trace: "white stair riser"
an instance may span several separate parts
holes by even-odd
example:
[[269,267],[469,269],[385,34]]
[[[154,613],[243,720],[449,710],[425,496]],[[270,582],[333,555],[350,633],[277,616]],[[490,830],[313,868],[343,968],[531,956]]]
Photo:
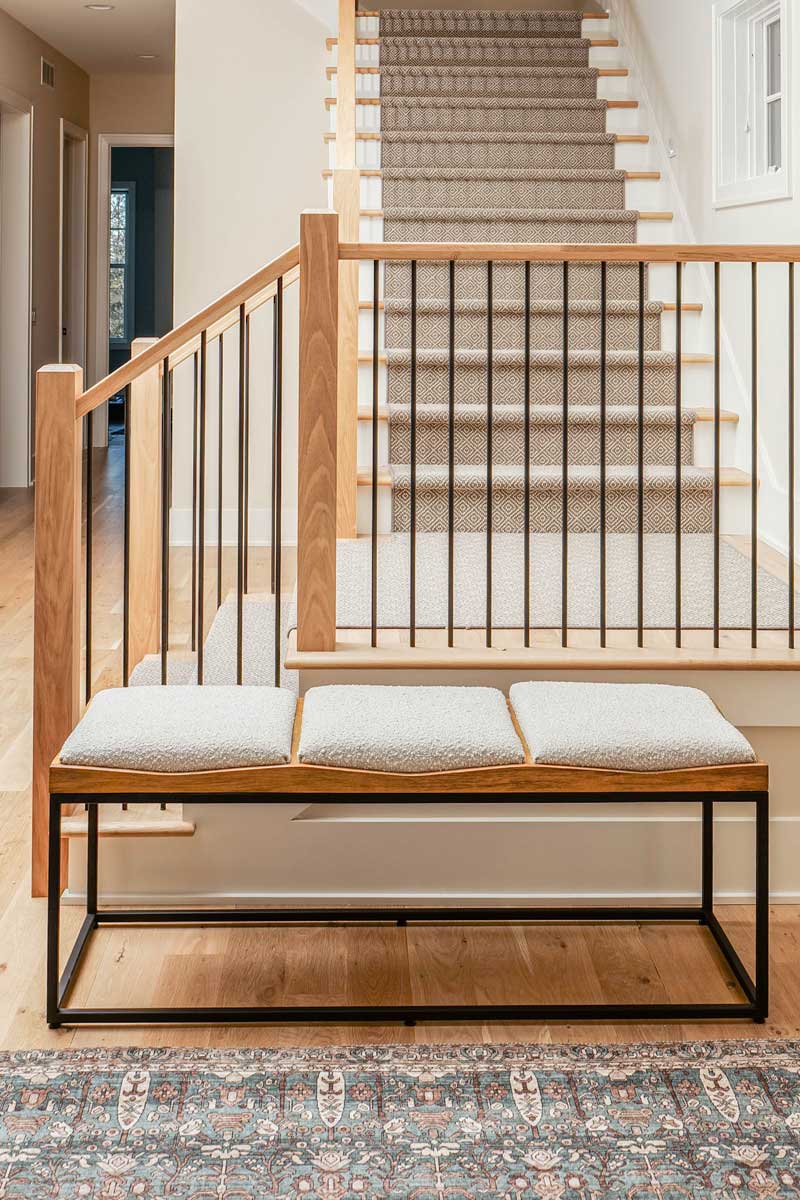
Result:
[[[694,432],[694,465],[702,467],[714,467],[714,423],[710,421],[700,421],[695,423]],[[735,462],[737,431],[737,423],[726,421],[720,423],[720,459],[722,467],[731,465]]]
[[[370,470],[372,461],[372,421],[358,420],[358,464],[359,470]],[[389,430],[388,421],[379,419],[378,424],[379,429],[378,444],[378,462],[381,467],[387,466],[389,461]]]
[[[381,179],[376,177],[362,176],[360,180],[360,204],[363,209],[380,209],[382,205],[382,192]],[[328,205],[333,208],[333,178],[328,178],[327,183]]]
[[598,19],[584,20],[582,24],[582,37],[591,39],[598,38],[608,38],[613,36],[612,27],[612,21],[609,17],[602,20]]
[[[368,535],[371,531],[372,526],[371,517],[371,487],[367,485],[359,485],[357,489],[357,534],[362,535]],[[382,486],[378,488],[378,533],[387,534],[392,532],[392,506],[391,487]]]
[[616,169],[638,171],[656,169],[658,165],[654,161],[650,143],[618,143],[615,147],[615,158],[614,165]]

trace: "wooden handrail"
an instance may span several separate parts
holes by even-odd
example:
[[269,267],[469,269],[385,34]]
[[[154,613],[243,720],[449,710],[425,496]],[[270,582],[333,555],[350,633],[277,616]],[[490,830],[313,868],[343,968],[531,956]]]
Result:
[[771,263],[800,262],[800,244],[776,245],[757,244],[739,245],[659,244],[579,244],[451,243],[362,243],[342,242],[339,247],[340,261],[360,261],[417,260],[571,262],[623,262],[674,263],[678,262]]
[[[238,306],[207,329],[207,338],[210,343],[231,329],[238,325],[239,311]],[[277,295],[277,282],[275,280],[245,303],[245,315],[249,316]],[[200,335],[198,334],[168,358],[171,371],[200,350]],[[283,277],[284,290],[299,280],[299,264]]]
[[297,244],[164,336],[147,350],[128,362],[82,393],[76,404],[76,419],[83,417],[158,363],[178,352],[188,343],[233,312],[277,280],[299,266],[301,248]]

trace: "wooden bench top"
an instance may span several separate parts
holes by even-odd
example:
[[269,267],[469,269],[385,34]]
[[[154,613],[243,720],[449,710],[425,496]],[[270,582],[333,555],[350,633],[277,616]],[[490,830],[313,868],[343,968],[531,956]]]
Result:
[[765,791],[768,787],[768,766],[761,762],[654,772],[640,772],[533,764],[512,710],[512,718],[525,751],[525,763],[413,774],[362,770],[303,764],[297,758],[303,703],[299,699],[294,724],[291,761],[282,765],[181,773],[169,773],[62,765],[57,757],[50,769],[50,792],[57,794],[115,795],[152,794],[196,795],[272,793],[307,795],[353,795],[359,793],[377,795],[508,795],[532,793],[617,793],[648,794],[691,792],[734,792]]

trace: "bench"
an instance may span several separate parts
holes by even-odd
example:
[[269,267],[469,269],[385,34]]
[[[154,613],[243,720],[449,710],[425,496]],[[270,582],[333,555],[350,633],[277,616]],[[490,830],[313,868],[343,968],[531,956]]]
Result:
[[[304,702],[277,688],[208,687],[115,689],[99,693],[51,767],[48,881],[47,1019],[49,1026],[120,1023],[237,1023],[327,1021],[507,1020],[692,1020],[738,1017],[763,1022],[768,1012],[768,769],[702,691],[662,685],[527,683],[513,685],[509,700],[491,688],[330,686],[312,689]],[[682,906],[357,908],[333,909],[109,909],[98,905],[98,805],[105,803],[275,804],[302,794],[318,803],[336,803],[345,795],[351,803],[471,800],[486,805],[494,797],[536,803],[608,804],[622,799],[700,805],[701,817],[701,902]],[[67,1007],[88,941],[99,927],[126,924],[187,925],[330,922],[689,922],[708,927],[741,990],[742,998],[722,1003],[662,1003],[290,1006],[139,1008]],[[713,901],[714,806],[717,802],[754,804],[756,817],[755,884],[755,971],[752,977],[715,915]],[[60,974],[61,819],[64,808],[79,803],[88,809],[86,917]]]

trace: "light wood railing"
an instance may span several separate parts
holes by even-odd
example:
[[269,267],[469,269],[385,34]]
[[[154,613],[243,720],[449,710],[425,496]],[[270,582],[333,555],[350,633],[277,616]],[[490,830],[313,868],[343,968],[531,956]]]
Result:
[[[83,575],[81,523],[84,477],[84,445],[92,447],[92,412],[122,390],[129,388],[125,517],[126,530],[123,645],[123,682],[127,682],[128,668],[148,654],[166,650],[162,614],[165,544],[169,537],[168,473],[164,469],[164,444],[169,445],[169,421],[163,416],[171,401],[165,394],[164,376],[194,354],[203,360],[208,343],[239,325],[300,276],[300,246],[296,245],[163,337],[134,342],[131,360],[85,391],[80,366],[62,364],[43,366],[36,374],[36,464],[32,815],[32,882],[34,895],[45,895],[48,812],[48,770],[52,760],[79,718],[82,700],[91,696],[91,602],[87,602],[85,693],[81,696],[81,612],[91,592],[91,497],[87,497],[86,571]],[[244,368],[239,362],[239,392],[244,394]],[[88,449],[87,486],[91,475],[91,453]]]
[[[789,396],[785,414],[790,478],[787,520],[790,563],[795,561],[794,435],[795,415],[794,266],[800,259],[799,245],[648,245],[392,243],[369,244],[335,239],[335,215],[319,213],[304,217],[301,255],[306,279],[326,278],[330,285],[314,291],[315,302],[303,310],[300,357],[331,365],[342,342],[335,315],[342,311],[341,295],[334,288],[330,261],[335,254],[340,264],[374,263],[375,313],[380,306],[378,265],[387,262],[451,262],[576,264],[639,264],[640,312],[644,312],[644,265],[669,263],[676,268],[678,338],[675,371],[676,411],[680,410],[682,367],[688,363],[713,363],[715,399],[713,413],[715,460],[713,472],[715,569],[714,588],[714,653],[720,647],[719,488],[730,482],[720,464],[721,409],[720,270],[722,263],[751,265],[750,298],[752,349],[749,474],[736,477],[749,491],[752,515],[751,627],[752,665],[773,666],[769,651],[758,652],[758,326],[757,265],[782,263],[788,267],[789,292],[788,319],[790,353],[785,365]],[[336,530],[332,522],[322,524],[310,514],[337,510],[336,479],[342,480],[342,463],[337,471],[336,446],[332,439],[341,381],[334,371],[316,371],[314,397],[315,441],[309,436],[300,451],[310,453],[305,469],[313,483],[306,496],[308,526],[299,525],[299,606],[296,645],[298,652],[320,652],[314,665],[333,665],[336,643]],[[715,294],[715,347],[713,355],[680,354],[682,267],[690,262],[713,266]],[[377,440],[373,437],[372,483],[372,648],[377,647],[377,488],[383,480],[376,457]],[[791,662],[783,654],[775,665],[797,667],[794,657],[794,570],[788,571],[788,621],[782,637],[788,640]],[[681,648],[680,587],[681,557],[680,536],[676,536],[676,599],[675,646]],[[372,422],[378,424],[379,347],[376,341],[368,357],[373,366]],[[640,569],[638,645],[642,648],[643,577]],[[676,461],[675,485],[678,521],[680,517],[680,461]],[[561,645],[568,644],[568,622],[564,616]],[[487,646],[491,646],[491,618],[487,613]],[[309,400],[310,390],[301,388],[301,405]],[[605,630],[602,617],[600,649],[605,649]],[[640,496],[644,463],[639,455]],[[644,338],[642,333],[639,350],[644,363]],[[451,535],[450,572],[451,588],[453,579]],[[564,370],[569,370],[565,339]],[[452,616],[448,647],[453,647]],[[641,384],[639,402],[644,405],[644,388]],[[713,654],[701,658],[713,666]],[[606,595],[604,575],[599,594]],[[355,425],[348,407],[346,421]],[[339,448],[342,443],[340,406]],[[412,622],[409,645],[414,647]],[[644,535],[640,517],[639,541]]]

